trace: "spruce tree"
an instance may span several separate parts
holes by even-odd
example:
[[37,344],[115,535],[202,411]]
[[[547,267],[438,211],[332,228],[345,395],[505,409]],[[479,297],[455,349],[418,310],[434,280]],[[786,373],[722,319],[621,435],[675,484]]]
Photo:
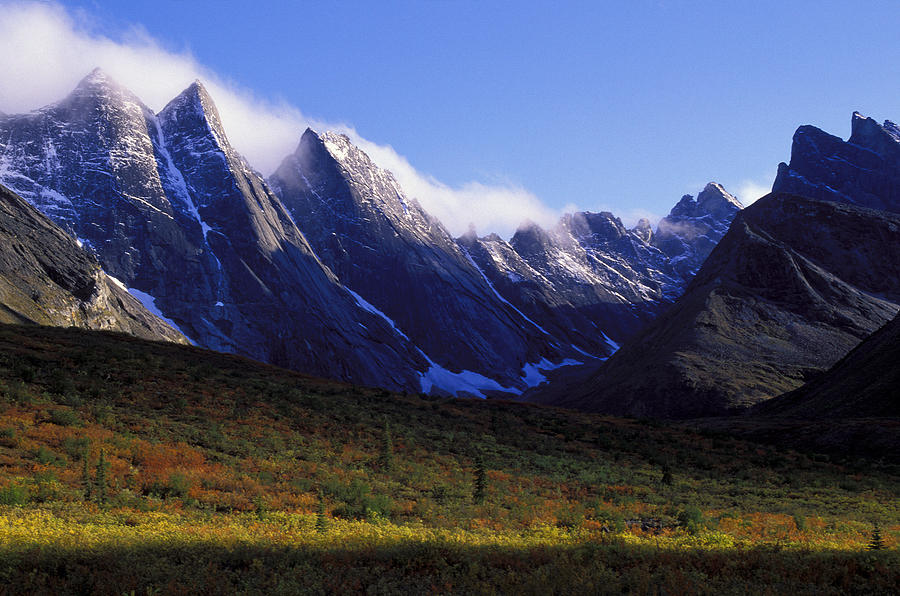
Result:
[[388,420],[385,418],[381,449],[379,456],[379,462],[383,471],[389,473],[393,471],[394,465],[393,443]]
[[320,492],[317,510],[315,528],[317,533],[326,533],[328,522],[327,520],[324,500]]
[[479,453],[475,459],[474,481],[473,488],[473,502],[476,504],[483,504],[485,500],[487,485],[487,477],[483,458]]
[[871,550],[882,550],[886,548],[880,529],[880,525],[876,522],[874,525],[870,541],[866,547]]
[[662,476],[661,481],[663,484],[671,486],[674,482],[673,477],[670,466],[668,462],[663,464],[662,471]]
[[100,449],[99,458],[96,468],[96,497],[98,502],[105,505],[106,497],[108,464],[105,459],[105,453],[103,449]]

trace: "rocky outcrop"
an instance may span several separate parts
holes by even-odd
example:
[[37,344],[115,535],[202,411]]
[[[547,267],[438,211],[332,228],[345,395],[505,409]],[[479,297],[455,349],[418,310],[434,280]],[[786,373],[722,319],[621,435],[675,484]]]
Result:
[[146,310],[143,305],[104,273],[95,259],[56,225],[21,198],[4,187],[0,187],[0,323],[33,324],[125,332],[146,339],[188,343],[183,335]]
[[896,315],[900,299],[900,216],[850,205],[773,193],[738,214],[728,231],[679,300],[577,387],[560,383],[532,397],[538,401],[608,413],[660,417],[686,417],[723,413],[731,408],[748,406],[796,388],[834,364],[859,342]]
[[669,258],[669,263],[683,280],[688,280],[694,276],[713,249],[725,234],[735,216],[743,207],[738,200],[727,192],[721,185],[710,182],[698,195],[696,200],[690,195],[684,195],[667,216],[659,221],[656,234],[652,238],[652,244],[664,252]]
[[789,164],[779,164],[778,174],[773,185],[773,192],[790,193],[817,199],[845,202],[865,207],[900,213],[900,127],[887,120],[881,126],[874,120],[853,112],[850,138],[846,142],[813,126],[801,126],[794,135]]

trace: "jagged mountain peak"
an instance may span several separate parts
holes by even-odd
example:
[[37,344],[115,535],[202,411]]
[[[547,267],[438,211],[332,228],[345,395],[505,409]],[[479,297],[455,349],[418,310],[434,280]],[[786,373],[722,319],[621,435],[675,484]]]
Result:
[[629,231],[644,242],[649,244],[652,240],[653,232],[650,220],[646,218],[640,218],[634,228]]
[[666,216],[658,224],[656,233],[651,235],[651,243],[670,257],[670,263],[682,278],[687,279],[693,276],[717,243],[725,234],[734,217],[743,207],[739,201],[718,183],[709,182],[696,198],[689,194],[684,195]]
[[118,109],[136,108],[145,113],[152,113],[141,100],[128,89],[98,67],[85,76],[76,86],[71,93],[59,102],[41,109],[41,111],[61,109],[71,113],[85,113],[101,106],[105,108]]
[[591,244],[598,242],[606,242],[613,241],[627,234],[627,231],[620,219],[610,212],[595,212],[583,211],[564,215],[561,219],[557,228],[557,232],[563,234],[567,232],[579,242]]
[[873,118],[864,116],[858,112],[853,112],[851,120],[851,134],[848,140],[849,143],[870,149],[880,154],[895,153],[900,149],[900,131],[894,123],[887,120],[881,125]]
[[476,228],[473,222],[468,225],[467,230],[457,241],[467,246],[472,244],[479,239]]
[[115,84],[114,80],[99,66],[96,67],[80,81],[77,87],[81,87],[102,84]]
[[900,212],[900,128],[888,120],[882,124],[855,111],[851,119],[851,135],[846,141],[810,125],[800,126],[794,134],[789,164],[780,163],[772,191],[831,201],[851,203],[870,208]]
[[327,131],[319,135],[322,145],[334,159],[346,168],[373,174],[377,172],[378,176],[382,176],[399,190],[399,185],[390,171],[380,168],[370,157],[367,153],[353,143],[347,134],[333,131]]
[[735,212],[742,209],[743,206],[738,199],[729,193],[719,184],[715,182],[709,182],[699,194],[697,198],[697,203],[699,208],[707,213],[717,216],[721,216],[727,213]]
[[[287,156],[269,179],[278,194],[283,194],[284,188],[302,188],[313,192],[314,209],[326,208],[341,217],[377,220],[389,228],[396,225],[406,226],[417,235],[433,228],[434,233],[452,241],[442,226],[429,216],[414,199],[408,198],[391,172],[380,167],[345,134],[332,131],[320,133],[308,127],[302,135],[295,151]],[[327,205],[321,204],[315,195],[332,197]],[[289,209],[296,210],[298,205],[291,205]]]
[[213,135],[218,145],[224,149],[230,147],[215,103],[206,88],[200,80],[196,80],[172,100],[157,114],[161,120],[175,122],[185,127],[205,126]]
[[709,182],[698,195],[696,199],[690,194],[683,195],[679,201],[670,212],[669,217],[701,217],[709,215],[719,218],[732,215],[744,207],[738,199],[726,191],[723,186],[715,182]]
[[540,251],[544,247],[552,244],[552,238],[550,234],[534,221],[527,219],[519,225],[510,242],[520,254],[525,254],[535,251]]
[[316,147],[323,148],[329,152],[333,158],[339,161],[345,160],[348,155],[362,155],[369,164],[371,161],[367,155],[353,143],[349,136],[344,133],[333,131],[318,132],[310,127],[307,127],[301,137],[300,141],[294,155],[309,150],[310,147]]

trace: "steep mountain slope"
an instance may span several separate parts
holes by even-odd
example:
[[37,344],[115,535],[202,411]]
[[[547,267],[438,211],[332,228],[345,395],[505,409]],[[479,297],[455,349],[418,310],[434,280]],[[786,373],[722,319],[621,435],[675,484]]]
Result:
[[126,332],[142,338],[187,343],[183,336],[146,310],[137,300],[104,274],[96,260],[56,225],[21,198],[0,185],[0,323],[33,323],[45,325]]
[[574,387],[561,384],[533,397],[537,400],[595,411],[655,417],[684,417],[721,413],[732,407],[747,406],[795,388],[816,373],[827,369],[869,334],[896,315],[900,298],[900,216],[854,206],[773,193],[739,213],[729,230],[676,304],[600,367],[586,383]]
[[63,101],[30,114],[0,118],[0,178],[94,249],[105,269],[131,287],[150,296],[160,310],[200,345],[241,354],[315,374],[397,389],[420,390],[422,372],[429,365],[384,318],[363,308],[318,259],[268,186],[229,145],[211,97],[195,82],[157,116],[100,71],[94,71]]
[[743,207],[740,202],[720,185],[710,182],[698,195],[696,200],[690,195],[684,195],[668,215],[659,222],[656,233],[652,238],[652,244],[664,252],[670,259],[670,264],[683,280],[688,280],[694,276],[713,249],[725,234],[735,216]]
[[900,367],[896,366],[900,358],[900,315],[867,338],[824,374],[815,378],[797,390],[762,403],[753,408],[753,414],[808,419],[836,419],[876,417],[900,418]]
[[563,291],[521,257],[509,243],[495,234],[479,238],[473,228],[456,240],[462,247],[498,292],[531,320],[537,323],[555,337],[559,338],[580,352],[602,357],[611,353],[612,346],[604,337],[598,326],[572,304]]
[[345,285],[396,322],[397,326],[440,367],[462,374],[476,373],[485,379],[470,375],[470,380],[487,388],[523,389],[526,385],[527,365],[561,359],[573,349],[554,345],[558,340],[502,298],[463,248],[457,245],[441,223],[427,214],[416,201],[406,197],[391,173],[379,168],[344,135],[330,133],[318,134],[308,129],[303,135],[296,151],[285,159],[269,181],[319,255]]
[[582,212],[565,215],[553,229],[546,231],[531,222],[524,224],[507,243],[495,235],[479,238],[471,231],[459,240],[500,293],[535,321],[570,343],[597,355],[606,355],[620,342],[631,336],[674,300],[727,229],[741,205],[719,185],[710,182],[696,201],[687,194],[661,223],[655,235],[648,221],[643,219],[634,229],[627,230],[618,218],[607,212],[596,213]]
[[779,164],[778,174],[773,186],[773,191],[855,204],[860,206],[896,212],[900,212],[900,127],[888,120],[882,125],[855,112],[852,116],[851,135],[846,142],[813,126],[801,126],[794,135],[789,164]]

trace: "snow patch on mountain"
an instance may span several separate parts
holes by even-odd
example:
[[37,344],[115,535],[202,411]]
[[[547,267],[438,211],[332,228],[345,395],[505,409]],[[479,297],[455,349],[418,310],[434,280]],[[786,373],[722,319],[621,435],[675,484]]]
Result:
[[153,123],[157,134],[158,144],[158,149],[165,162],[165,173],[173,191],[183,203],[191,215],[200,224],[204,240],[208,232],[212,229],[203,219],[199,213],[198,208],[191,196],[183,175],[180,170],[176,167],[166,144],[165,135],[161,126],[159,117],[153,116],[150,118]]
[[600,332],[603,337],[605,342],[612,348],[613,352],[617,351],[620,347],[620,345],[616,342],[610,338],[604,333],[602,331]]
[[550,336],[551,334],[523,313],[499,293],[480,267],[474,260],[466,248],[460,247],[463,254],[476,271],[481,275],[485,282],[497,298],[512,309],[544,334]]
[[536,363],[528,363],[522,369],[522,380],[529,388],[537,386],[545,382],[548,378],[542,373],[568,366],[582,365],[582,362],[572,359],[565,359],[558,363],[552,363],[545,358]]
[[456,374],[435,363],[424,353],[424,352],[418,350],[428,362],[431,367],[421,375],[421,389],[423,393],[430,393],[434,387],[456,396],[462,394],[482,398],[486,398],[484,391],[499,391],[518,395],[522,392],[515,388],[504,387],[494,380],[473,371],[463,370]]
[[156,305],[156,298],[146,293],[134,288],[129,288],[120,280],[111,275],[107,274],[107,278],[138,300],[147,310],[174,329],[183,335],[193,346],[199,345],[194,341],[172,320],[166,317]]
[[357,293],[345,286],[344,287],[356,301],[359,306],[368,312],[381,318],[388,323],[393,330],[409,342],[409,337],[404,332],[399,329],[393,320],[373,305],[364,299]]

